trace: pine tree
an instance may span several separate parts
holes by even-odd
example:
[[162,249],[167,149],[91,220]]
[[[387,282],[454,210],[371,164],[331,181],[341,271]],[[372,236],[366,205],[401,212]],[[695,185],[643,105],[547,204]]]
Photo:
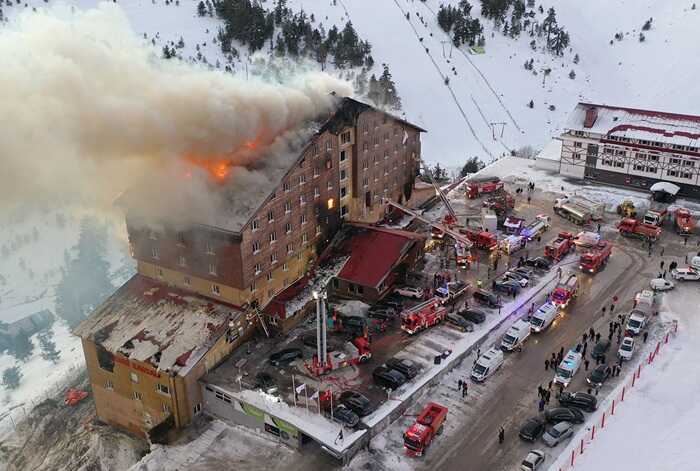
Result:
[[644,42],[645,40],[645,36],[644,34],[640,32],[639,37],[639,42]]
[[34,346],[29,337],[29,335],[22,330],[12,339],[9,349],[9,353],[15,358],[20,361],[25,361],[33,354]]
[[528,107],[532,109],[534,108],[534,101],[532,100],[530,100],[529,104],[528,102]]
[[642,29],[643,31],[647,31],[651,29],[652,25],[653,18],[649,18],[643,25]]
[[203,17],[207,15],[207,9],[205,3],[202,1],[200,1],[197,7],[197,10],[198,16]]
[[382,95],[380,99],[382,105],[394,110],[401,110],[401,101],[398,95],[395,84],[393,80],[387,64],[383,64],[383,71],[378,81],[379,86]]
[[477,156],[470,158],[466,161],[460,172],[460,177],[464,177],[470,174],[476,173],[484,167],[483,161],[482,163]]
[[547,33],[546,41],[549,48],[552,34],[557,30],[557,25],[556,14],[554,8],[550,8],[548,11],[547,16],[542,23],[543,31]]
[[575,54],[574,59],[573,57],[573,62],[574,64],[578,64],[580,59],[578,54]]
[[56,348],[56,344],[52,339],[52,335],[51,331],[46,331],[39,334],[39,340],[41,351],[41,357],[45,360],[57,364],[60,357],[60,352]]
[[13,390],[20,386],[22,374],[18,366],[14,366],[4,370],[2,376],[2,383],[5,388],[9,390]]
[[572,69],[569,74],[569,78],[573,80],[574,78],[575,80],[576,75],[574,70]]

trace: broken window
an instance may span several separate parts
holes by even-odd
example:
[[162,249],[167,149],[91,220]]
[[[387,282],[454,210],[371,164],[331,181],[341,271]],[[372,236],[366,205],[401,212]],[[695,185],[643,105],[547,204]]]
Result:
[[113,354],[105,349],[101,345],[96,345],[96,350],[98,363],[100,368],[104,370],[109,372],[113,372],[115,363],[114,361]]

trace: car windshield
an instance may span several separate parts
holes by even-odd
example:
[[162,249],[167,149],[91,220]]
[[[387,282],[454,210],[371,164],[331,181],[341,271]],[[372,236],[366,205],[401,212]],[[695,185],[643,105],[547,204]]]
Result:
[[513,344],[515,343],[517,339],[514,336],[506,334],[503,339],[503,342],[509,344]]
[[555,290],[554,294],[553,292],[553,297],[555,300],[562,301],[566,299],[566,292],[562,290]]
[[531,460],[528,458],[527,458],[520,464],[527,469],[533,469],[533,461],[529,461]]
[[642,324],[638,321],[633,319],[630,319],[628,324],[629,324],[630,327],[635,328],[639,327]]
[[536,317],[532,317],[530,321],[532,325],[538,327],[544,324],[544,319]]
[[557,367],[557,376],[559,376],[563,378],[570,378],[572,373],[571,370],[569,370],[559,367]]
[[631,351],[632,349],[632,344],[623,344],[621,347],[622,350],[625,351]]
[[480,364],[476,364],[473,369],[474,372],[478,374],[484,374],[487,369],[487,368]]
[[548,434],[555,438],[559,437],[561,434],[561,433],[558,429],[553,427],[549,430]]

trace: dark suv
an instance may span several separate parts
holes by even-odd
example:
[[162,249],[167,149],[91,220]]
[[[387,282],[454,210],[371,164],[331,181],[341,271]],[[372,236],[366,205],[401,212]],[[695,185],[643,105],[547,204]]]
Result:
[[279,351],[270,355],[269,360],[270,364],[274,366],[284,366],[289,364],[293,361],[297,359],[302,357],[302,353],[301,349],[297,348],[288,348]]
[[373,372],[374,381],[380,386],[392,389],[396,389],[402,385],[407,381],[406,377],[398,371],[383,365],[376,368]]
[[575,407],[588,412],[594,412],[597,408],[597,400],[595,396],[582,392],[564,392],[560,395],[559,400],[560,404],[565,407]]
[[481,304],[485,305],[489,307],[496,308],[500,305],[499,301],[496,295],[482,289],[477,289],[472,296],[474,300]]
[[521,428],[519,432],[519,437],[524,440],[530,442],[535,442],[538,438],[542,436],[545,430],[545,422],[538,418],[529,418]]
[[368,398],[362,394],[351,390],[349,391],[345,391],[339,395],[339,402],[340,402],[361,417],[370,414],[374,410]]
[[395,358],[392,358],[386,361],[386,366],[399,372],[404,375],[408,379],[412,379],[417,375],[419,370],[417,364],[411,360]]
[[484,312],[479,310],[467,308],[468,309],[463,309],[458,312],[458,314],[468,321],[478,324],[482,323],[487,318]]
[[367,326],[367,322],[365,318],[360,316],[340,316],[340,320],[343,330],[358,333],[362,333]]
[[611,343],[608,339],[601,339],[593,348],[590,356],[594,359],[604,359],[606,352],[609,350]]
[[517,294],[521,288],[519,282],[505,278],[500,278],[495,280],[493,284],[494,291],[497,291],[505,293],[509,295],[515,293]]

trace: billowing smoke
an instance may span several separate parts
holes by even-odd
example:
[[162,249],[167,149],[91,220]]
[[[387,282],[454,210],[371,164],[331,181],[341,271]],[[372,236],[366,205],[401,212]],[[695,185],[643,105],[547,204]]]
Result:
[[[332,91],[342,96],[352,94],[348,83],[321,72],[298,73],[273,84],[254,77],[250,80],[172,60],[166,61],[131,30],[126,18],[117,5],[103,4],[94,10],[71,12],[67,7],[36,13],[27,12],[10,25],[0,28],[0,132],[0,206],[38,197],[50,198],[79,193],[104,204],[138,181],[148,181],[151,192],[140,196],[156,200],[164,195],[188,162],[196,161],[205,166],[223,161],[234,162],[227,173],[232,183],[254,184],[265,176],[256,174],[256,167],[285,165],[307,131],[303,124],[325,114],[333,107]],[[187,186],[192,194],[204,193],[211,185],[195,170]],[[197,205],[186,208],[171,199],[162,206],[182,212],[197,211]],[[212,206],[203,200],[201,206]],[[151,201],[152,209],[160,208]]]

